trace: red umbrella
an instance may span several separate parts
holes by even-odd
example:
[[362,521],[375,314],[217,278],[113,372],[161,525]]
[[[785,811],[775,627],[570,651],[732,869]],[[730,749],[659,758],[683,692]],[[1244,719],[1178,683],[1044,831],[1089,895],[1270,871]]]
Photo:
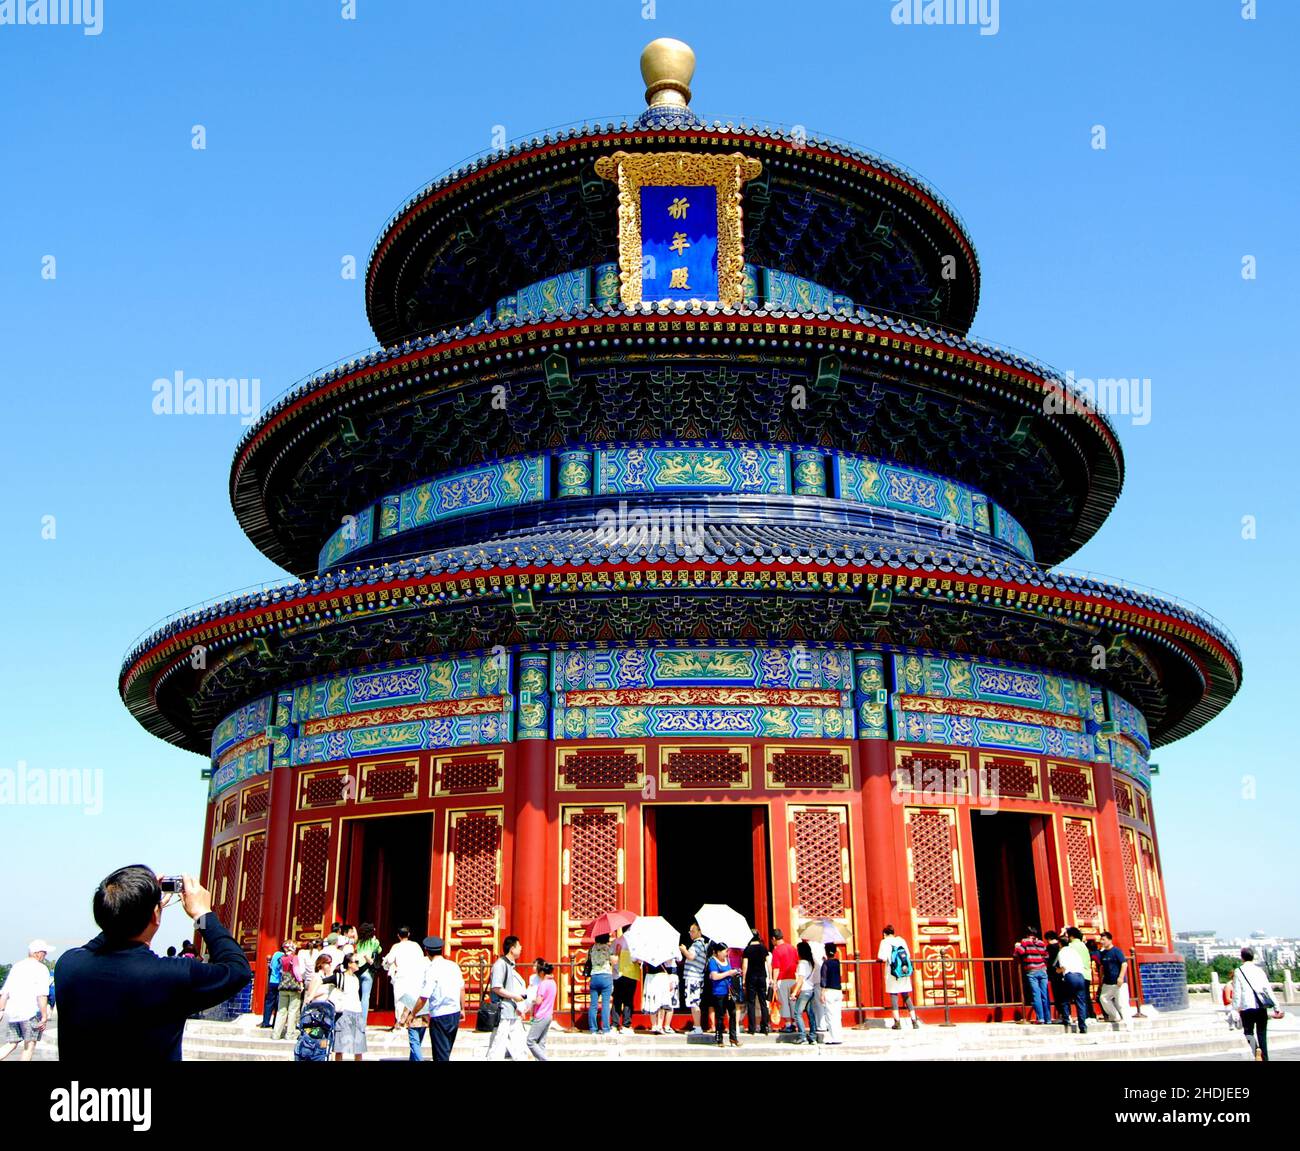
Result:
[[602,935],[612,935],[614,931],[628,926],[638,918],[637,914],[626,910],[617,910],[604,913],[589,924],[584,942],[594,942],[595,937]]

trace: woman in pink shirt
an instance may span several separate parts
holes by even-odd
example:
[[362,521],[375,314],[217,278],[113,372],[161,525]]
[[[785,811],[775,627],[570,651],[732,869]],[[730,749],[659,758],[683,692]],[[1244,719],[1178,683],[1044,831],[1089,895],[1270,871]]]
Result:
[[557,992],[557,986],[553,977],[554,965],[540,959],[536,965],[539,978],[536,990],[532,1013],[532,1021],[526,1042],[527,1048],[538,1061],[547,1061],[546,1046],[546,1036],[552,1021]]

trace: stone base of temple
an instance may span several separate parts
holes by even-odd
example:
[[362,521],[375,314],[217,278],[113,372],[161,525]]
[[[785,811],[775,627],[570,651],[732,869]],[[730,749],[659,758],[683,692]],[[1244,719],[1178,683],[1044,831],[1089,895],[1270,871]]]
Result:
[[[1035,1061],[1189,1059],[1243,1060],[1248,1052],[1240,1031],[1229,1031],[1222,1014],[1203,1001],[1182,1012],[1149,1016],[1119,1029],[1096,1023],[1085,1035],[1067,1034],[1061,1026],[962,1023],[951,1027],[929,1022],[917,1030],[888,1031],[881,1020],[867,1027],[845,1027],[842,1046],[799,1045],[793,1035],[748,1037],[742,1030],[740,1049],[718,1050],[712,1035],[659,1037],[640,1031],[622,1036],[594,1037],[584,1031],[550,1029],[547,1054],[555,1060],[806,1059],[885,1060]],[[247,1015],[226,1023],[196,1020],[187,1025],[184,1044],[185,1061],[287,1062],[292,1060],[292,1043],[270,1039],[255,1026],[261,1018]],[[405,1034],[371,1026],[365,1061],[407,1060],[409,1048]],[[1300,1057],[1300,1015],[1291,1013],[1269,1026],[1270,1053],[1281,1059]],[[484,1058],[489,1036],[464,1029],[458,1037],[452,1057],[458,1061]],[[36,1059],[57,1059],[57,1023],[47,1040],[38,1045]],[[430,1055],[427,1039],[422,1053]]]

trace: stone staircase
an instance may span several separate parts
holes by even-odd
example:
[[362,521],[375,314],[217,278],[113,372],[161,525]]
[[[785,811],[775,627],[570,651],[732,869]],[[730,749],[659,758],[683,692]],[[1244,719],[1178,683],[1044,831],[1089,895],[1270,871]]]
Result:
[[[1067,1034],[1062,1027],[1007,1024],[962,1024],[946,1028],[934,1023],[894,1032],[878,1020],[865,1027],[845,1029],[843,1046],[809,1046],[796,1043],[793,1036],[748,1037],[741,1031],[742,1048],[720,1051],[711,1036],[656,1036],[644,1033],[598,1037],[583,1031],[559,1031],[553,1026],[548,1037],[548,1053],[554,1060],[601,1059],[783,1059],[1012,1061],[1027,1060],[1152,1060],[1195,1057],[1239,1058],[1247,1047],[1240,1031],[1229,1031],[1222,1016],[1203,1007],[1131,1021],[1122,1029],[1094,1023],[1086,1035]],[[274,1040],[256,1026],[258,1018],[248,1014],[228,1023],[192,1019],[187,1025],[183,1050],[185,1061],[290,1061],[293,1043]],[[405,1033],[374,1027],[369,1029],[367,1061],[406,1060],[409,1052]],[[1270,1050],[1300,1049],[1300,1016],[1290,1015],[1269,1025]],[[452,1055],[457,1061],[484,1057],[488,1036],[462,1030]],[[37,1049],[37,1059],[56,1058],[54,1031]],[[423,1054],[430,1057],[427,1036]]]

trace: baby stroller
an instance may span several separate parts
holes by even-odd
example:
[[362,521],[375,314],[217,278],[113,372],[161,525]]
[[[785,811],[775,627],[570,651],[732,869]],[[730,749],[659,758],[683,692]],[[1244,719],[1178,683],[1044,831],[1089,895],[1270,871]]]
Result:
[[328,1061],[333,1042],[335,1023],[335,1007],[332,1001],[326,998],[313,1001],[302,1006],[298,1025],[299,1033],[294,1050],[294,1061]]

